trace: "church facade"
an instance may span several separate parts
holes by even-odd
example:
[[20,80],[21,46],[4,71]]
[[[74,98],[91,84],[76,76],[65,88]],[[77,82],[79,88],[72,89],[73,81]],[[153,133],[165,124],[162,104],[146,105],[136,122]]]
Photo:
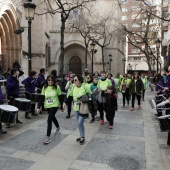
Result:
[[[79,34],[74,34],[69,31],[69,27],[72,22],[74,22],[74,15],[78,14],[74,11],[72,11],[66,23],[65,33],[64,48],[64,64],[61,63],[60,52],[60,45],[61,33],[60,35],[61,19],[60,14],[54,14],[35,15],[34,19],[32,22],[32,56],[31,60],[32,62],[32,70],[40,71],[38,70],[43,67],[48,69],[49,73],[52,69],[56,69],[59,73],[61,67],[63,67],[64,73],[71,71],[75,73],[81,74],[86,67],[85,60],[85,52],[86,50],[83,37]],[[1,56],[0,60],[3,71],[5,71],[8,67],[12,66],[12,63],[17,59],[20,63],[25,74],[28,74],[28,30],[27,28],[28,22],[25,18],[24,13],[24,9],[23,4],[27,0],[21,0],[20,2],[15,0],[0,1],[0,48],[1,46],[0,52]],[[125,40],[115,35],[120,33],[114,29],[121,29],[115,20],[119,20],[121,17],[121,13],[119,8],[115,5],[116,1],[106,0],[100,0],[94,5],[92,14],[94,19],[98,15],[103,17],[108,15],[114,11],[113,15],[113,19],[109,21],[110,29],[116,32],[109,41],[108,45],[103,50],[105,70],[111,67],[112,73],[115,74],[118,72],[123,73],[124,71],[124,63],[123,61],[125,57],[124,54]],[[94,54],[94,71],[99,71],[103,70],[102,59],[102,51],[101,47],[96,44],[95,48],[98,52]],[[32,1],[37,5],[36,10],[36,14],[42,14],[44,11],[44,9],[54,10],[53,7],[55,6],[54,2],[47,0],[42,5],[39,0]],[[91,49],[89,45],[87,55],[87,67],[91,73],[92,65],[92,58]],[[13,32],[21,27],[25,28],[24,29],[24,33],[17,35]],[[108,58],[110,53],[112,56],[112,61]]]

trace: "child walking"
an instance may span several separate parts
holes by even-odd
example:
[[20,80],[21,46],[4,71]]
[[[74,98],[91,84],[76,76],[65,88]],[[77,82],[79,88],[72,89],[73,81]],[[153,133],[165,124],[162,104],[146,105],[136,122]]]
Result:
[[112,129],[113,127],[114,120],[115,114],[115,110],[116,112],[118,107],[117,104],[117,97],[116,90],[113,86],[109,86],[107,87],[106,98],[106,119],[108,120],[109,124],[109,129]]

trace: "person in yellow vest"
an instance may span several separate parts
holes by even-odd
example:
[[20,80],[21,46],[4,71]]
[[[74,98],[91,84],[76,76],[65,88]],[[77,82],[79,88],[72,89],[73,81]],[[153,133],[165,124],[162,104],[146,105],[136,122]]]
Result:
[[139,110],[141,107],[140,103],[141,99],[141,95],[143,92],[143,83],[141,79],[139,78],[139,74],[136,72],[135,72],[132,80],[131,81],[129,88],[130,88],[130,92],[132,95],[132,104],[131,111],[135,111],[134,110],[135,97],[137,97],[138,102],[138,106]]
[[129,94],[130,94],[129,90],[129,86],[131,82],[131,78],[130,80],[127,76],[127,74],[124,74],[123,76],[123,80],[121,81],[120,88],[119,89],[121,93],[122,91],[123,100],[123,104],[122,108],[126,107],[125,106],[125,98],[127,100],[127,104],[129,107]]

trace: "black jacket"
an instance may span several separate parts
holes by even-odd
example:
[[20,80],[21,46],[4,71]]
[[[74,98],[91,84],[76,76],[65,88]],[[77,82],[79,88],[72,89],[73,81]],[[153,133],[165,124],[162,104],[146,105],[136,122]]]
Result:
[[135,85],[136,87],[136,94],[141,95],[142,90],[143,92],[144,86],[142,80],[139,78],[136,82],[136,84],[134,78],[133,80],[132,78],[131,83],[129,87],[130,89],[130,93],[133,94],[135,93]]
[[114,109],[117,110],[118,109],[117,100],[117,95],[116,94],[112,94],[106,93],[106,108]]

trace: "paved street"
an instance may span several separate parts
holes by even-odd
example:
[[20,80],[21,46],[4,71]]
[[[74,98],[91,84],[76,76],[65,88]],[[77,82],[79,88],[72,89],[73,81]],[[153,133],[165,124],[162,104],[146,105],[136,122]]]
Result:
[[55,129],[53,125],[52,140],[49,145],[44,145],[42,142],[46,133],[46,123],[47,113],[34,117],[30,120],[26,120],[23,113],[20,113],[20,119],[25,123],[22,125],[13,125],[11,129],[9,129],[7,135],[0,135],[0,170],[69,170],[147,170],[169,170],[170,166],[170,147],[166,146],[167,138],[167,132],[160,132],[158,123],[154,116],[156,110],[152,110],[148,101],[153,96],[153,92],[147,91],[145,102],[142,102],[142,109],[138,109],[136,104],[134,112],[129,111],[130,107],[121,108],[122,106],[122,98],[120,93],[119,98],[119,107],[115,119],[114,129],[108,129],[108,125],[106,122],[104,126],[100,126],[98,122],[90,124],[88,118],[85,123],[86,137],[86,141],[85,145],[81,146],[75,141],[78,136],[79,138],[77,124],[74,116],[70,119],[65,119],[66,113],[58,112],[56,115],[62,128],[62,134],[54,136]]

